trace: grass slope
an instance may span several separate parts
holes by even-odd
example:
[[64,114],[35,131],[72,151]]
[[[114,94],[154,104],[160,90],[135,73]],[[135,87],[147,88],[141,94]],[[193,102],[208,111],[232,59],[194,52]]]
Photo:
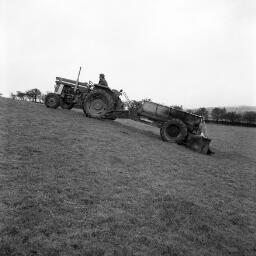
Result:
[[161,142],[157,129],[128,120],[112,121],[103,121],[87,118],[81,112],[47,108],[43,105],[0,98],[0,138],[1,142],[0,155],[0,226],[1,230],[0,255],[125,255],[256,255],[256,197],[255,148],[256,128],[230,127],[212,125],[208,127],[216,154],[212,156],[201,155],[178,145]]

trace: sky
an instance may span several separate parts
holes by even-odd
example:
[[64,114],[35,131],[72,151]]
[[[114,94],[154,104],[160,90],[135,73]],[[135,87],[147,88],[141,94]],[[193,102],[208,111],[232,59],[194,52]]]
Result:
[[256,107],[256,1],[250,0],[97,0],[0,0],[0,92],[5,96],[9,96],[11,92],[24,91],[34,88],[38,88],[45,93],[53,90],[56,75],[71,79],[76,79],[79,67],[82,67],[80,81],[86,82],[90,80],[97,84],[100,73],[104,73],[110,87],[116,89],[123,89],[132,100],[138,100],[148,98],[155,102],[168,105],[181,105],[186,108],[251,105]]

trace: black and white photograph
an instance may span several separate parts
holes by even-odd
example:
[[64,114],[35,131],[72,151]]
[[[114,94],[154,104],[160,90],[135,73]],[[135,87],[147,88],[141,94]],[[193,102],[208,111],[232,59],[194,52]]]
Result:
[[0,256],[256,256],[256,0],[0,0]]

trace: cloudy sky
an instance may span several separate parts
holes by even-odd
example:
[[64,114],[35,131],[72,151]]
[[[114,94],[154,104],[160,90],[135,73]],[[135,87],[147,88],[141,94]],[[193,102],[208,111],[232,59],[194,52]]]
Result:
[[99,0],[0,0],[0,92],[7,96],[12,92],[21,91],[34,88],[38,88],[44,92],[53,90],[55,77],[60,76],[72,79],[76,79],[79,66],[83,66],[80,81],[89,81],[98,82],[98,73],[104,73],[109,84],[112,88],[125,90],[131,99],[151,98],[155,102],[171,105],[182,105],[187,108],[206,106],[223,106],[256,105],[256,1],[250,0]]

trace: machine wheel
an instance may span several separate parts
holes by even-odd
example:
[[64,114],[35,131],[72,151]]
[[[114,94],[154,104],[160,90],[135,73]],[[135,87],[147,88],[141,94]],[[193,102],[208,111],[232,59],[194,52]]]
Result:
[[112,97],[109,93],[102,89],[98,89],[94,91],[93,91],[89,94],[87,96],[84,101],[83,105],[83,109],[84,113],[90,117],[98,118],[102,118],[108,111],[112,110],[114,105],[114,101]]
[[185,124],[182,120],[178,119],[173,119],[164,123],[162,127],[160,129],[160,134],[162,138],[163,141],[172,142],[177,142],[175,143],[180,144],[183,142],[187,135],[187,128]]
[[46,95],[45,99],[45,103],[46,107],[53,108],[57,109],[56,108],[60,105],[60,99],[59,95],[52,93],[50,93]]
[[70,110],[71,109],[73,108],[74,104],[73,103],[69,103],[65,102],[63,98],[60,99],[60,104],[61,108]]

